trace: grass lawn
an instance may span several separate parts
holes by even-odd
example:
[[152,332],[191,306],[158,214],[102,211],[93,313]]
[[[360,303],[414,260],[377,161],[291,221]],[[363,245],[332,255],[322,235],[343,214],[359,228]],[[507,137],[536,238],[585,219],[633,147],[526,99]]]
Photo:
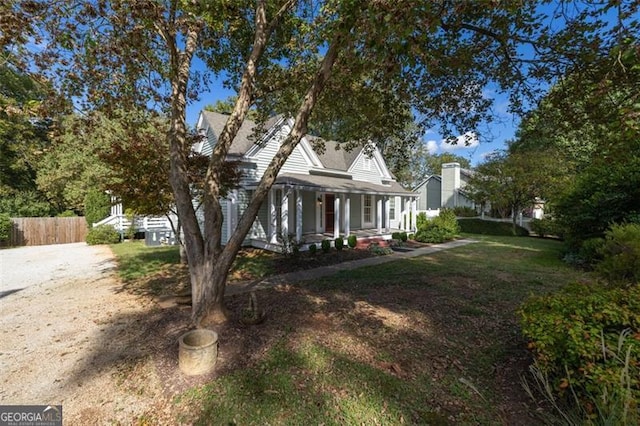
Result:
[[[519,333],[515,310],[528,295],[552,291],[571,281],[590,279],[587,274],[569,268],[559,260],[560,242],[522,237],[473,236],[480,242],[439,253],[336,274],[332,277],[293,286],[283,286],[259,292],[259,302],[267,312],[267,320],[258,326],[244,327],[234,320],[216,330],[220,333],[219,359],[215,374],[200,386],[190,386],[175,398],[172,410],[179,422],[202,424],[486,424],[537,424],[520,383],[529,363],[526,343]],[[228,306],[237,316],[246,302],[246,295],[228,297]],[[162,270],[167,254],[159,250],[159,255],[140,260],[141,264],[157,260]],[[131,277],[131,283],[145,278]]]
[[[110,246],[118,260],[118,273],[126,289],[133,293],[157,296],[174,293],[182,293],[188,290],[189,286],[188,270],[180,261],[179,248],[174,246],[147,247],[143,241],[135,241],[116,244]],[[297,258],[286,258],[279,254],[264,250],[248,248],[240,251],[230,272],[228,282],[237,282],[259,280],[271,275],[339,263],[342,261],[358,259],[374,256],[372,252],[365,250],[344,250],[340,252],[333,250],[327,254],[320,252],[313,256],[308,252],[301,253]]]

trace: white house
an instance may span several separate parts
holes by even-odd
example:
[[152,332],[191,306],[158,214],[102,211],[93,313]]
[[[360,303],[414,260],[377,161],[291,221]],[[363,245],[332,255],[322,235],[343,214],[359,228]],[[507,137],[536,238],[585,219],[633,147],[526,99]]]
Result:
[[[339,142],[322,141],[312,136],[304,136],[283,166],[248,235],[245,244],[265,248],[276,249],[284,237],[291,236],[298,241],[308,242],[354,234],[361,238],[373,236],[387,238],[396,230],[412,231],[415,227],[415,217],[417,194],[406,190],[395,181],[378,149],[372,145],[370,155],[362,147],[347,152]],[[294,120],[284,117],[274,117],[265,124],[261,135],[255,136],[256,124],[246,119],[229,149],[228,160],[239,160],[243,174],[240,186],[221,201],[225,216],[223,226],[223,243],[228,240],[268,165],[281,143],[291,130]],[[195,147],[195,151],[209,156],[229,116],[215,112],[201,111],[196,127],[206,138]],[[323,142],[325,149],[316,148]]]

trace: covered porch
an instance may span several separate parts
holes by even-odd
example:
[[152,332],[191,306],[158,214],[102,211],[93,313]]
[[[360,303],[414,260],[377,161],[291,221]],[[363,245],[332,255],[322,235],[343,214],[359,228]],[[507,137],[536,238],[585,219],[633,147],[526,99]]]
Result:
[[291,177],[286,175],[280,177],[271,190],[268,198],[263,206],[263,214],[257,219],[260,232],[253,232],[251,245],[277,251],[285,237],[307,245],[320,242],[324,239],[333,239],[355,235],[359,239],[390,239],[393,232],[415,232],[416,202],[417,194],[405,190],[395,182],[391,185],[378,185],[366,182],[320,176]]

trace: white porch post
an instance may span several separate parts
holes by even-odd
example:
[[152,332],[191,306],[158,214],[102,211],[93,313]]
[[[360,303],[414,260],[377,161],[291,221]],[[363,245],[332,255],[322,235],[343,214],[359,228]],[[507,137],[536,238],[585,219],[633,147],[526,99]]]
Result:
[[403,204],[404,208],[404,217],[403,230],[406,231],[411,231],[410,220],[410,198],[406,197]]
[[338,238],[340,234],[340,197],[335,195],[334,200],[334,238]]
[[282,189],[281,213],[281,217],[280,218],[281,222],[282,238],[288,238],[288,225],[289,225],[288,221],[289,217],[288,213],[289,195],[289,189]]
[[384,200],[384,213],[385,217],[384,221],[385,225],[385,230],[388,232],[390,229],[390,197],[385,195]]
[[417,221],[416,214],[416,202],[415,198],[411,198],[411,206],[410,204],[411,212],[411,218],[410,231],[415,233],[416,229],[416,219]]
[[316,216],[316,220],[315,233],[323,233],[325,225],[322,217],[323,213],[323,205],[322,201],[323,197],[323,194],[317,191],[314,198],[315,202]]
[[383,224],[382,223],[382,197],[375,197],[377,198],[376,203],[376,219],[377,229],[380,234],[382,231]]
[[350,197],[348,193],[345,198],[344,207],[344,234],[348,237],[350,233]]
[[269,241],[274,244],[277,243],[277,214],[275,202],[275,190],[271,189],[269,193],[269,210],[270,212]]
[[302,194],[301,190],[296,190],[296,241],[299,242],[302,240]]

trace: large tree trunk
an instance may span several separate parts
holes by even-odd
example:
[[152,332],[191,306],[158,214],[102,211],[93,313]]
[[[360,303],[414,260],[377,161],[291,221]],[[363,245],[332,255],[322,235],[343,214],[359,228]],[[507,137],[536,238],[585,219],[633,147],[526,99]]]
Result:
[[291,132],[282,144],[266,170],[247,208],[243,213],[234,232],[220,254],[215,263],[212,272],[212,278],[207,289],[197,296],[193,294],[193,300],[198,306],[197,324],[204,325],[215,323],[226,316],[226,309],[224,305],[224,296],[227,275],[239,250],[255,219],[262,203],[266,198],[280,170],[293,150],[307,132],[307,125],[309,118],[321,92],[325,86],[337,57],[341,43],[340,36],[330,46],[312,83],[299,109]]

